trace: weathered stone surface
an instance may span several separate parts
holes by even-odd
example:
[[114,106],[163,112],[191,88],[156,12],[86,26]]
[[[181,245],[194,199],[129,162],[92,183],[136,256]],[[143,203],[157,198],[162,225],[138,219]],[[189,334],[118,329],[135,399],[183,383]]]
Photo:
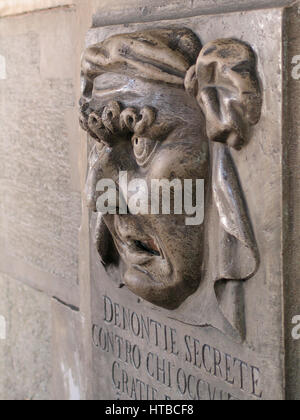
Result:
[[34,0],[2,0],[0,7],[0,16],[6,16],[36,11],[63,6],[70,6],[75,5],[78,7],[84,6],[86,9],[90,7],[93,12],[97,12],[95,19],[95,25],[106,24],[137,22],[166,18],[177,18],[191,16],[198,14],[223,13],[240,10],[247,10],[263,8],[284,6],[292,4],[294,0],[220,0],[216,1],[212,0],[151,0],[150,2],[146,0],[127,0],[125,4],[123,0]]
[[[94,246],[91,241],[91,271],[92,321],[90,325],[93,345],[92,368],[89,374],[94,377],[89,390],[89,398],[155,399],[167,397],[181,399],[284,399],[286,395],[284,367],[284,348],[283,309],[285,296],[283,292],[284,276],[282,261],[282,197],[280,185],[282,185],[282,125],[281,116],[283,92],[282,56],[278,53],[282,48],[283,10],[277,9],[177,20],[175,25],[190,28],[197,33],[203,44],[219,38],[230,37],[249,43],[257,55],[258,70],[263,90],[263,108],[260,123],[253,129],[251,142],[242,150],[233,154],[247,201],[261,256],[260,268],[255,276],[245,283],[245,300],[246,340],[242,344],[223,334],[211,324],[200,327],[201,319],[196,316],[202,304],[193,297],[180,308],[169,312],[150,305],[136,297],[125,288],[121,289],[105,274]],[[147,28],[147,24],[130,24],[125,26],[115,26],[91,29],[87,38],[87,45],[91,45],[117,33],[133,32]],[[172,21],[151,23],[151,28],[171,25]],[[93,234],[94,223],[92,219],[91,238]],[[189,378],[192,389],[187,388]],[[272,33],[272,37],[266,37],[266,33]],[[110,390],[106,383],[112,384]],[[164,366],[165,373],[160,369]]]
[[[13,2],[3,0],[0,7],[0,271],[5,273],[0,275],[0,399],[88,398],[93,399],[136,397],[153,398],[151,386],[159,389],[159,395],[186,398],[198,397],[194,375],[203,380],[200,384],[200,395],[205,399],[233,398],[254,399],[252,378],[247,376],[246,392],[240,389],[239,367],[251,374],[250,364],[261,369],[255,392],[259,394],[262,385],[264,398],[299,399],[299,342],[292,338],[292,318],[299,313],[299,205],[298,104],[300,82],[291,78],[292,58],[299,53],[299,19],[298,4],[286,14],[284,41],[279,37],[282,22],[280,18],[274,23],[272,13],[261,9],[290,5],[293,0],[151,0],[76,0],[76,6],[27,13],[41,7],[70,4],[69,0],[53,0],[38,2],[18,1],[20,8],[7,9]],[[142,21],[156,27],[155,21],[170,19],[169,25],[177,25],[176,19],[195,16],[218,14],[211,29],[206,29],[211,17],[200,18],[199,25],[189,19],[180,21],[198,32],[202,41],[206,42],[218,36],[237,36],[253,46],[258,56],[264,92],[263,119],[253,134],[256,139],[244,153],[239,167],[261,251],[264,255],[276,247],[278,252],[264,261],[260,272],[246,287],[246,315],[252,322],[248,324],[246,349],[227,340],[208,328],[199,333],[199,329],[180,324],[134,298],[124,290],[116,290],[100,265],[93,243],[89,244],[89,212],[84,208],[78,248],[78,231],[81,211],[80,194],[85,181],[87,149],[86,139],[77,122],[77,100],[80,96],[80,56],[84,48],[84,36],[91,24],[92,14],[97,12],[93,26],[118,25],[91,31],[87,42],[95,42],[115,33],[135,31],[149,25],[131,25]],[[217,367],[216,376],[179,359],[174,353],[178,344],[182,357],[189,356],[181,331],[206,345],[207,361],[213,364],[221,351],[223,376],[226,371],[226,352],[239,360],[235,374],[236,387],[224,382]],[[190,373],[191,397],[187,388],[183,396],[178,388],[175,368],[171,366],[173,390],[162,384],[162,371],[158,380],[145,372],[145,358],[148,352],[168,361]],[[105,322],[104,301],[109,312],[111,306],[103,295],[108,295],[114,304],[114,315],[124,308],[153,321],[150,341],[136,336],[132,331],[118,327],[120,319]],[[131,355],[133,346],[138,344],[143,355],[143,368],[136,369],[123,353],[118,359],[118,343],[115,343],[115,357],[100,348],[97,338],[101,326],[112,335],[131,340],[128,350]],[[285,97],[284,127],[280,127],[282,98],[280,91],[282,63],[284,63]],[[168,342],[166,351],[163,336],[159,335],[160,343],[156,345],[155,324],[163,334],[166,325]],[[50,304],[48,296],[54,296],[71,305],[73,309],[55,301]],[[176,346],[172,349],[170,327],[176,329]],[[132,378],[144,380],[149,387],[135,381],[136,391],[132,390]],[[243,12],[260,8],[259,18]],[[120,367],[115,365],[115,387],[112,376],[112,361],[120,362]],[[24,13],[28,14],[3,18],[4,13]],[[235,15],[233,25],[228,12],[244,11]],[[285,61],[281,55],[282,45],[287,47]],[[54,389],[49,387],[52,368]],[[20,283],[16,279],[42,292],[37,292]],[[179,383],[183,384],[183,372],[179,371]],[[281,136],[282,131],[290,137],[288,142]],[[284,187],[283,209],[281,191],[279,185]],[[263,181],[266,172],[270,174],[268,182]],[[85,359],[80,356],[83,342]],[[255,382],[258,371],[252,370]],[[49,321],[53,310],[53,324]],[[73,311],[80,305],[81,312]],[[247,361],[247,367],[239,364]],[[266,25],[263,16],[268,16]]]
[[60,6],[70,5],[75,2],[72,0],[37,0],[39,1],[33,0],[2,0],[0,7],[0,16],[6,16],[18,14],[31,12],[36,10],[40,10],[50,8],[54,8]]
[[154,0],[150,1],[144,0],[129,0],[125,2],[121,0],[116,0],[112,2],[108,0],[97,0],[90,3],[95,13],[94,22],[94,26],[99,26],[115,24],[142,22],[147,22],[165,19],[180,19],[180,18],[206,14],[224,14],[232,12],[285,6],[293,4],[293,0],[220,0],[216,1],[212,0],[188,0],[184,1],[180,0]]
[[[2,322],[0,337],[0,400],[46,400],[50,398],[52,370],[51,363],[51,333],[52,329],[51,322],[51,303],[49,298],[42,293],[35,291],[3,274],[0,274],[0,315]],[[2,326],[5,325],[5,334]]]
[[[6,79],[0,81],[1,108],[0,115],[1,132],[0,151],[1,172],[0,179],[1,214],[0,218],[1,232],[1,246],[0,269],[14,275],[17,266],[22,266],[16,277],[29,283],[51,295],[56,295],[68,303],[79,305],[78,271],[78,236],[81,209],[80,190],[77,161],[74,150],[78,150],[75,133],[70,130],[72,115],[76,115],[76,111],[73,75],[73,19],[74,15],[71,11],[59,10],[44,14],[11,18],[1,21],[0,30],[1,34],[0,51],[6,62]],[[14,259],[15,265],[7,264],[8,259]],[[36,275],[31,276],[33,269]]]
[[299,170],[300,154],[300,78],[299,65],[295,76],[295,56],[298,64],[300,60],[300,33],[299,26],[300,12],[299,5],[286,10],[284,32],[285,58],[284,76],[285,84],[284,120],[283,165],[283,175],[284,179],[283,186],[284,229],[283,248],[283,265],[285,280],[285,318],[286,340],[285,354],[286,370],[286,397],[290,400],[300,400],[300,341],[295,339],[292,331],[296,326],[292,319],[300,315],[300,284],[299,280],[300,264],[300,174]]
[[53,300],[52,305],[53,331],[53,337],[52,342],[53,354],[52,358],[53,362],[53,374],[52,397],[56,400],[80,400],[85,399],[84,394],[84,368],[85,356],[83,351],[82,330],[82,323],[81,314],[77,311],[73,310],[57,301]]
[[[2,287],[1,305],[6,305],[0,315],[0,338],[5,332],[5,325],[10,338],[1,343],[1,387],[0,398],[25,399],[50,399],[57,395],[49,382],[53,371],[57,387],[62,373],[55,364],[62,355],[64,341],[55,347],[57,359],[52,358],[52,340],[59,336],[60,327],[55,323],[57,312],[53,309],[53,326],[51,322],[52,306],[48,298],[53,296],[75,308],[79,307],[78,247],[81,210],[81,184],[79,159],[80,142],[75,87],[78,79],[75,62],[79,61],[80,53],[75,53],[78,29],[75,25],[75,8],[60,8],[21,16],[2,18],[0,22],[0,123],[1,127],[0,158],[0,271],[9,276],[11,298],[6,288]],[[8,299],[13,300],[16,290],[24,290],[24,300],[12,305]],[[88,15],[86,25],[82,29],[81,41],[90,19]],[[14,317],[13,330],[6,321]],[[76,330],[78,334],[76,341],[81,344],[80,332]],[[44,319],[43,310],[48,314],[47,324]],[[36,292],[22,283],[40,291]],[[33,336],[32,345],[27,341]],[[52,339],[52,330],[57,329]],[[16,313],[24,315],[17,318]]]

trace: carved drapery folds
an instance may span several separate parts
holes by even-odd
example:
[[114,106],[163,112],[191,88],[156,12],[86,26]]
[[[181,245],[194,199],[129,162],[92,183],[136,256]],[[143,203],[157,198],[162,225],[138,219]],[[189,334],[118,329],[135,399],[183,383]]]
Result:
[[[110,252],[119,254],[122,264],[116,266],[120,271],[120,284],[125,284],[132,292],[155,305],[175,311],[204,284],[205,296],[209,296],[208,289],[212,289],[220,311],[240,337],[245,337],[245,323],[243,315],[243,281],[252,278],[259,266],[259,253],[242,188],[230,149],[241,150],[251,138],[251,126],[257,124],[260,118],[262,99],[256,67],[256,57],[250,46],[238,40],[224,39],[213,41],[202,47],[198,37],[189,29],[169,28],[116,35],[87,49],[84,53],[82,63],[82,89],[80,124],[97,142],[91,154],[87,190],[91,207],[95,210],[96,184],[99,179],[109,177],[115,178],[120,170],[127,171],[131,179],[142,177],[148,183],[153,179],[204,179],[206,187],[205,219],[203,225],[194,228],[183,226],[179,215],[115,215],[99,216],[97,237],[101,237],[102,245],[98,243],[99,253],[104,263],[111,261],[107,244],[116,248]],[[216,247],[208,252],[207,247],[215,241]]]

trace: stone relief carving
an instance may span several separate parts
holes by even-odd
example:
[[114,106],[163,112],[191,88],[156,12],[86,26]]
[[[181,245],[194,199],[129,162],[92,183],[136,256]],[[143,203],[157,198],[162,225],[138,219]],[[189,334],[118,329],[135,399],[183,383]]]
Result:
[[239,339],[245,339],[246,329],[244,316],[243,283],[255,275],[259,267],[259,253],[241,184],[231,150],[240,151],[251,138],[251,126],[257,124],[260,118],[262,99],[256,67],[256,58],[250,46],[236,39],[216,40],[202,47],[198,38],[191,30],[183,28],[167,28],[117,35],[86,49],[82,61],[82,90],[80,123],[93,139],[94,143],[90,156],[86,192],[89,205],[93,211],[97,211],[96,204],[99,194],[96,187],[99,180],[106,178],[118,182],[119,171],[127,171],[129,179],[142,178],[149,184],[152,179],[205,179],[205,222],[198,226],[188,226],[184,223],[185,215],[135,215],[131,214],[99,215],[96,233],[96,244],[102,262],[112,278],[117,279],[120,288],[125,286],[136,295],[156,306],[166,309],[170,316],[189,324],[212,326]]

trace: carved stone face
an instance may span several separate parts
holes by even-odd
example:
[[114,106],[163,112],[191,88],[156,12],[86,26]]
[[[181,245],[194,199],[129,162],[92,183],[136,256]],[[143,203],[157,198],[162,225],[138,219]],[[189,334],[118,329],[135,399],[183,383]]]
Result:
[[[204,180],[208,184],[209,174],[209,152],[208,141],[205,131],[205,121],[196,102],[182,89],[168,87],[165,91],[163,87],[156,84],[141,82],[138,98],[129,102],[118,94],[110,97],[109,104],[95,88],[92,103],[93,108],[101,110],[101,116],[97,112],[90,116],[90,125],[93,117],[97,126],[97,114],[103,120],[108,113],[117,126],[117,119],[129,122],[130,130],[119,130],[105,143],[96,142],[90,158],[90,168],[87,185],[87,193],[93,207],[97,198],[96,183],[101,179],[112,179],[118,184],[120,171],[127,171],[128,183],[135,179],[141,179],[147,182],[150,202],[151,180],[180,180],[183,186],[185,180]],[[156,305],[169,309],[175,309],[184,302],[187,297],[195,292],[200,284],[203,258],[204,236],[204,224],[193,226],[186,226],[186,214],[178,215],[172,211],[173,205],[171,198],[171,214],[123,215],[104,215],[103,219],[111,234],[117,250],[123,262],[122,282],[136,295]],[[134,125],[135,114],[138,121],[148,121],[144,128]],[[161,95],[164,99],[159,104],[157,100]],[[109,111],[118,115],[118,119],[113,117]],[[179,106],[172,106],[177,99]]]
[[[222,39],[211,42],[202,48],[197,36],[189,29],[171,28],[116,35],[86,49],[82,61],[82,92],[80,122],[82,127],[96,141],[90,156],[87,195],[90,206],[95,212],[98,197],[97,184],[102,179],[113,180],[124,197],[124,187],[119,181],[120,172],[127,172],[127,183],[137,179],[142,180],[150,192],[152,180],[180,181],[189,180],[205,180],[207,208],[203,225],[190,226],[186,224],[186,214],[144,214],[134,215],[129,206],[129,214],[118,213],[101,217],[96,233],[99,254],[104,264],[117,267],[119,280],[138,296],[158,306],[171,310],[177,308],[199,288],[203,276],[204,252],[209,243],[215,247],[205,252],[208,282],[204,286],[217,302],[227,319],[235,320],[234,310],[240,314],[238,292],[229,288],[238,281],[251,279],[259,267],[259,254],[238,175],[229,149],[241,150],[249,139],[250,128],[259,121],[262,102],[260,87],[256,71],[256,57],[249,45],[235,39]],[[233,304],[223,305],[227,296],[232,296]],[[213,240],[205,237],[207,231]],[[205,227],[213,221],[214,226]]]

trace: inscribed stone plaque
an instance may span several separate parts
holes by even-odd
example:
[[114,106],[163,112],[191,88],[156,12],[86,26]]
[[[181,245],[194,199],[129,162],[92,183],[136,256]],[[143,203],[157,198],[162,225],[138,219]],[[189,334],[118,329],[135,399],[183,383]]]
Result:
[[[281,202],[282,168],[282,39],[283,9],[272,9],[220,15],[202,16],[179,20],[94,28],[88,34],[82,69],[83,86],[81,125],[89,132],[90,164],[87,185],[88,202],[92,208],[90,221],[91,283],[91,311],[90,338],[92,347],[89,397],[94,399],[181,400],[247,400],[284,399],[283,273],[281,240],[283,216]],[[127,172],[131,178],[143,178],[146,183],[154,179],[204,179],[205,206],[203,219],[199,225],[188,224],[182,215],[134,215],[129,205],[130,214],[102,216],[96,211],[97,183],[102,178],[116,179],[119,192],[124,186],[118,172]]]

